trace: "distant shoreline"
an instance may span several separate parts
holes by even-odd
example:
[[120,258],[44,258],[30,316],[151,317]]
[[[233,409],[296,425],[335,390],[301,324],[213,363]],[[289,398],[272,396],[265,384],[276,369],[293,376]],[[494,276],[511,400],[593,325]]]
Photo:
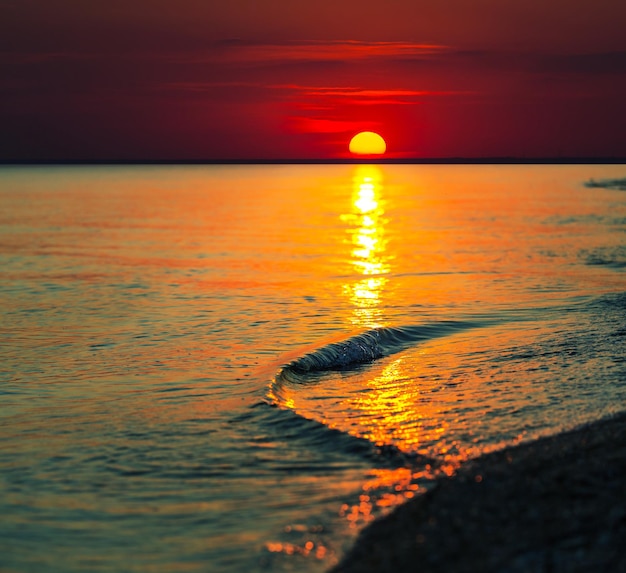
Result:
[[183,160],[163,159],[61,159],[57,160],[45,159],[32,160],[8,159],[0,159],[0,166],[50,166],[59,165],[63,166],[80,165],[235,165],[330,165],[357,164],[441,165],[586,165],[617,165],[626,164],[626,157],[610,157],[534,158],[506,157],[471,158],[456,157],[444,158],[383,158],[369,157],[367,158],[310,159],[187,159]]
[[626,412],[574,430],[489,454],[467,463],[455,476],[439,478],[434,488],[400,506],[389,515],[374,522],[362,531],[353,548],[331,573],[438,572],[454,573],[465,572],[581,571],[626,571],[626,460]]

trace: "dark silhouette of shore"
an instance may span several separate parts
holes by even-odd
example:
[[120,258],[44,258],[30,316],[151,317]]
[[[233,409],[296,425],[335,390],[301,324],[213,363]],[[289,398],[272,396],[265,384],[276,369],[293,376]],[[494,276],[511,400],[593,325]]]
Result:
[[439,478],[433,489],[401,506],[389,515],[373,523],[362,532],[353,548],[331,573],[473,572],[626,572],[626,413],[572,431],[483,456],[468,463],[455,476]]

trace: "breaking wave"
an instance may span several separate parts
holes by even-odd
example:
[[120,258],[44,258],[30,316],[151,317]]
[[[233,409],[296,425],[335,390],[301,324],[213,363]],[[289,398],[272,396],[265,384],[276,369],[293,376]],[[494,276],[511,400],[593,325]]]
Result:
[[296,359],[282,368],[277,377],[277,381],[288,380],[294,382],[302,381],[303,375],[355,368],[401,351],[421,341],[452,334],[459,331],[480,326],[483,323],[468,321],[444,321],[435,323],[412,326],[375,328],[349,338],[343,341],[329,344]]

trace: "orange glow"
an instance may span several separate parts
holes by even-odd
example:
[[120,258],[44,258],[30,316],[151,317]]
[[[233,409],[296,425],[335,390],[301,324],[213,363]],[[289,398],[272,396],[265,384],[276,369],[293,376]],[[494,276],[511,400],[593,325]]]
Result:
[[386,144],[384,139],[379,134],[369,131],[365,131],[359,133],[352,138],[349,145],[350,152],[357,155],[383,155],[386,151]]

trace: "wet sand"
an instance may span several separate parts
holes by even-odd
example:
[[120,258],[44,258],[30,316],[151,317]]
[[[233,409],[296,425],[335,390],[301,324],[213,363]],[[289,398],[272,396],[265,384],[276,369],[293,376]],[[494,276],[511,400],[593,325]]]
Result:
[[626,572],[626,413],[572,431],[483,456],[466,464],[455,476],[440,478],[433,489],[401,506],[389,515],[374,522],[362,532],[354,547],[331,573],[382,572],[544,572]]

